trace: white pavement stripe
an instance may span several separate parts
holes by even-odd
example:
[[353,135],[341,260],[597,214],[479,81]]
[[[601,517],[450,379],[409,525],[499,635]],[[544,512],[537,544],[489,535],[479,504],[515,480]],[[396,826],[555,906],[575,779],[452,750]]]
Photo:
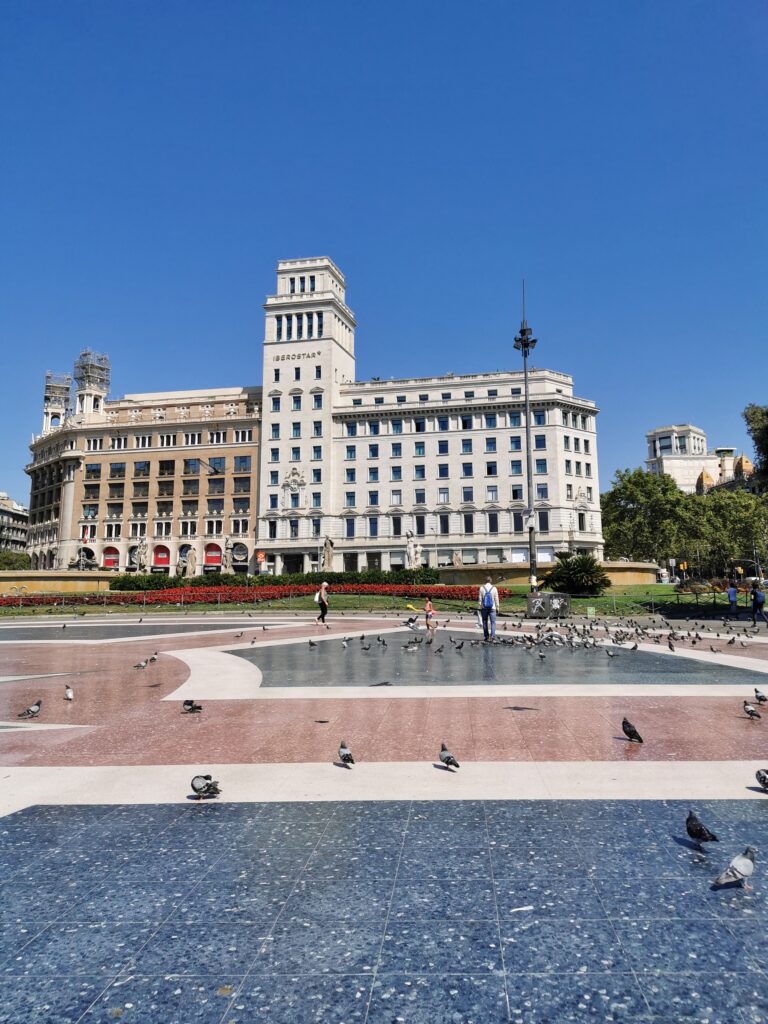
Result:
[[[438,685],[413,685],[395,683],[389,686],[362,684],[358,686],[277,687],[263,686],[247,694],[248,699],[268,700],[303,699],[412,699],[421,698],[436,699],[457,698],[570,697],[687,697],[695,699],[706,697],[729,697],[740,703],[746,697],[751,697],[752,689],[746,683],[743,693],[739,684],[580,684],[481,684],[444,686]],[[209,691],[207,699],[221,698],[222,691],[215,679],[204,684]],[[180,690],[170,696],[175,699]]]
[[38,804],[123,804],[188,803],[190,777],[204,769],[221,783],[224,802],[243,802],[401,800],[513,800],[546,799],[654,800],[767,799],[754,782],[755,771],[766,764],[750,761],[728,762],[462,762],[461,769],[452,773],[428,762],[362,763],[347,771],[330,762],[298,764],[113,766],[91,767],[14,767],[1,769],[0,815]]
[[196,700],[232,700],[255,699],[258,695],[263,675],[256,665],[247,660],[224,653],[218,649],[204,648],[192,649],[172,652],[172,656],[185,663],[189,669],[189,675],[183,684],[162,700],[175,701],[190,698]]

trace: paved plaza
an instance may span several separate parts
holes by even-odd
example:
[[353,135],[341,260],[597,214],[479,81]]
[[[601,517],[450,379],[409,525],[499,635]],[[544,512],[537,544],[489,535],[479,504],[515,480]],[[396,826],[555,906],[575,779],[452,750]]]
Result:
[[[768,853],[768,795],[755,784],[755,769],[768,766],[765,719],[750,721],[741,703],[768,686],[768,635],[701,622],[670,651],[663,623],[637,645],[614,643],[613,628],[596,628],[592,649],[515,644],[536,625],[507,622],[500,645],[483,646],[473,617],[456,618],[426,646],[394,615],[332,615],[328,631],[303,614],[156,614],[7,620],[0,625],[0,887],[0,1021],[240,1024],[252,1021],[393,1024],[470,1024],[614,1021],[752,1024],[768,1021],[765,858]],[[714,878],[748,843],[758,848],[753,889],[711,887]],[[686,836],[685,818],[691,807],[720,839],[701,850]],[[201,771],[219,780],[223,793],[215,802],[191,800],[190,778]],[[644,744],[629,743],[620,726],[625,715],[643,734]],[[445,741],[462,766],[449,772],[437,758]],[[336,762],[342,736],[357,760],[352,770]],[[41,698],[40,716],[25,720],[17,714]],[[203,704],[200,714],[182,714],[184,698]]]

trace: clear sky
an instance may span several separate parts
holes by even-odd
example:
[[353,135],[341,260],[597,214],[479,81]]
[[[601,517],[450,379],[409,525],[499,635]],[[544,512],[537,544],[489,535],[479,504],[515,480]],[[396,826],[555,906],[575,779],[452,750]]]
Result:
[[359,378],[484,371],[520,365],[511,344],[520,320],[520,278],[528,281],[528,318],[539,341],[533,363],[574,374],[576,392],[599,403],[600,486],[605,490],[616,468],[642,464],[647,428],[687,420],[705,428],[711,445],[749,446],[740,413],[747,402],[767,402],[768,290],[768,7],[762,0],[522,2],[512,0],[356,2],[147,0],[78,2],[6,0],[0,7],[0,337],[2,349],[0,489],[27,501],[27,443],[40,428],[44,371],[69,371],[81,347],[89,346],[112,357],[114,393],[259,383],[264,295],[273,289],[276,259],[329,254],[344,270],[356,319]]

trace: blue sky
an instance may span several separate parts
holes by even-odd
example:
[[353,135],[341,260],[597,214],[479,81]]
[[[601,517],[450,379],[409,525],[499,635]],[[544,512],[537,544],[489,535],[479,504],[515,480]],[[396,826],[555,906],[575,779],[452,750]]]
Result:
[[44,371],[69,370],[81,346],[107,352],[113,363],[113,393],[259,382],[264,295],[273,288],[276,259],[328,253],[343,268],[357,319],[358,377],[485,371],[519,365],[511,344],[520,320],[520,278],[528,279],[528,317],[539,340],[534,363],[574,374],[576,392],[598,402],[601,488],[606,489],[615,468],[642,464],[646,428],[689,420],[706,429],[711,444],[749,446],[740,413],[749,401],[766,402],[768,279],[767,7],[761,2],[480,2],[196,2],[36,2],[0,7],[0,338],[2,345],[0,488],[26,501],[28,437],[39,429]]

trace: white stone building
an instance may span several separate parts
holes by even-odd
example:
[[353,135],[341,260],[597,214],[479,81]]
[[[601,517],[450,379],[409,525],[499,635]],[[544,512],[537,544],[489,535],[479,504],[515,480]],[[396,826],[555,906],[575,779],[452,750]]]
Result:
[[737,468],[736,449],[729,447],[708,448],[706,436],[703,430],[691,424],[675,424],[658,427],[646,433],[648,456],[646,460],[647,472],[656,475],[668,475],[672,477],[680,490],[686,493],[700,492],[733,479]]

